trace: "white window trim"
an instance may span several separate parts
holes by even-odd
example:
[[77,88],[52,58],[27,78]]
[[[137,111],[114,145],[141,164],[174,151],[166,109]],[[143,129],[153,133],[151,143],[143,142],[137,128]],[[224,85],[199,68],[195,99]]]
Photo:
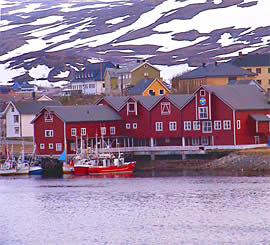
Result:
[[[148,91],[148,95],[153,95],[154,94],[154,90],[153,89],[149,89]],[[149,92],[152,91],[152,93]]]
[[44,150],[45,149],[45,145],[46,144],[42,143],[40,145],[40,150]]
[[71,128],[71,136],[77,136],[77,132],[76,128]]
[[[212,133],[213,130],[212,125],[212,121],[203,121],[202,124],[202,132],[205,133]],[[205,131],[205,129],[204,124],[208,124],[211,125],[211,131]]]
[[130,123],[126,123],[126,129],[130,129],[131,128],[131,124]]
[[[209,141],[208,137],[201,137],[201,145],[209,145]],[[207,141],[203,142],[205,138],[205,140]]]
[[[54,131],[52,130],[45,130],[45,137],[54,137]],[[47,132],[49,132],[49,135],[47,135]]]
[[[208,119],[208,107],[198,107],[198,113],[199,119]],[[206,117],[201,117],[201,112],[202,114],[206,113]],[[201,109],[206,110],[206,112],[202,112],[200,111]]]
[[163,131],[163,122],[155,122],[155,127],[156,131],[160,131],[158,132]]
[[161,104],[161,115],[170,115],[171,113],[171,103],[169,102],[164,102],[162,103]]
[[50,112],[46,111],[44,114],[44,121],[47,122],[53,122],[53,116]]
[[177,122],[175,121],[171,121],[173,122],[169,122],[169,130],[172,131],[176,131],[177,129]]
[[[223,123],[223,129],[226,130],[231,130],[231,121],[229,120],[224,120]],[[229,127],[227,127],[227,123],[229,123]]]
[[237,120],[237,129],[240,130],[241,128],[241,120]]
[[137,123],[133,123],[132,125],[133,129],[137,129]]
[[106,127],[100,127],[100,131],[101,135],[106,135]]
[[192,138],[192,145],[200,145],[200,139],[198,138]]
[[[127,109],[128,113],[132,112],[136,112],[136,102],[128,102],[127,105]],[[134,105],[134,110],[132,110],[130,109],[130,105]]]
[[116,132],[114,125],[113,127],[110,127],[110,135],[115,135],[115,131]]
[[81,135],[84,136],[86,135],[86,128],[81,128]]
[[56,151],[62,151],[62,143],[56,143]]
[[[214,130],[221,130],[222,129],[222,125],[221,120],[215,120],[214,123]],[[221,127],[216,127],[219,125]]]
[[184,121],[184,131],[191,131],[191,121]]
[[48,149],[54,149],[54,144],[53,143],[49,143],[48,145]]
[[[159,89],[159,95],[165,95],[165,90],[163,89]],[[163,93],[160,92],[163,91]]]
[[199,131],[200,129],[200,121],[193,121],[193,130],[195,131]]
[[[206,91],[203,89],[201,89],[200,92],[200,97],[205,97],[206,95]],[[202,94],[202,92],[203,92],[203,93]]]

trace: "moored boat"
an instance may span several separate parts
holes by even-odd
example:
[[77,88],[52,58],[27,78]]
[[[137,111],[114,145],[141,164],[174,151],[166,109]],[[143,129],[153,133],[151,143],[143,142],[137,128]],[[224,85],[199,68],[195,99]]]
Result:
[[133,173],[136,162],[134,161],[130,162],[126,162],[125,163],[124,158],[121,153],[117,158],[112,154],[99,154],[98,159],[95,164],[88,167],[88,174],[90,175],[94,175],[115,174],[124,174]]
[[7,159],[4,163],[0,165],[0,176],[8,176],[15,175],[16,171],[15,167],[14,166],[14,161],[9,159]]
[[40,166],[30,166],[29,169],[29,175],[41,175],[42,173],[42,167]]

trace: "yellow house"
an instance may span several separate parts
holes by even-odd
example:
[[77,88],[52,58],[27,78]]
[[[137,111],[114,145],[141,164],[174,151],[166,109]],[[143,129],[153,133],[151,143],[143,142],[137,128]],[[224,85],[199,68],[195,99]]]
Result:
[[232,64],[252,72],[256,73],[255,77],[253,79],[257,81],[265,91],[270,90],[270,54],[250,54],[244,55],[240,52],[238,57],[232,59],[231,64]]
[[156,79],[154,78],[160,79],[160,70],[151,64],[145,61],[143,62],[139,61],[135,63],[131,63],[123,67],[117,66],[117,68],[108,68],[106,69],[104,78],[105,82],[105,94],[110,95],[123,95],[128,88],[132,86],[134,86],[140,81],[144,79]]
[[133,87],[130,87],[127,91],[127,95],[135,95],[152,96],[165,95],[169,94],[169,89],[166,84],[158,79],[144,79],[140,81]]
[[256,74],[246,70],[230,64],[226,63],[216,63],[214,64],[204,65],[196,69],[186,73],[179,77],[174,78],[172,82],[172,87],[175,92],[182,94],[190,94],[197,90],[197,89],[203,85],[226,85],[231,80],[246,80],[253,79]]

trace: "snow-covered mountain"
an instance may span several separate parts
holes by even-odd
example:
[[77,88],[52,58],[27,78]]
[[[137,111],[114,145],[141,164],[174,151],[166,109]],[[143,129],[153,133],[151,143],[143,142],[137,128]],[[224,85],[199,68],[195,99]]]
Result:
[[89,62],[94,62],[98,60],[109,60],[115,63],[123,64],[136,59],[146,59],[153,64],[160,65],[163,75],[168,78],[172,73],[178,73],[190,66],[196,66],[204,62],[212,62],[216,60],[226,60],[237,55],[240,51],[244,53],[253,52],[270,52],[270,21],[269,17],[270,1],[265,0],[125,0],[41,0],[37,2],[33,0],[0,0],[1,15],[0,26],[0,83],[28,78],[33,83],[42,83],[46,81],[63,84],[71,77],[74,71],[80,69]]

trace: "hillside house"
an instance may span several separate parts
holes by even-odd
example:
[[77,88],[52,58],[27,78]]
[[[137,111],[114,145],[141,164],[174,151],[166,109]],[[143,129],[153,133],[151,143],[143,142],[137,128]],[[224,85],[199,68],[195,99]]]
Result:
[[217,63],[207,65],[203,64],[203,66],[193,70],[173,79],[172,83],[172,87],[177,93],[186,94],[191,94],[197,90],[200,86],[205,85],[226,85],[231,80],[249,80],[254,78],[256,74],[246,70],[230,64],[226,63]]
[[233,58],[230,62],[232,64],[247,70],[248,71],[256,73],[256,74],[253,79],[254,79],[261,85],[264,90],[270,90],[270,53],[262,54],[249,54],[245,55],[240,52],[238,57]]

